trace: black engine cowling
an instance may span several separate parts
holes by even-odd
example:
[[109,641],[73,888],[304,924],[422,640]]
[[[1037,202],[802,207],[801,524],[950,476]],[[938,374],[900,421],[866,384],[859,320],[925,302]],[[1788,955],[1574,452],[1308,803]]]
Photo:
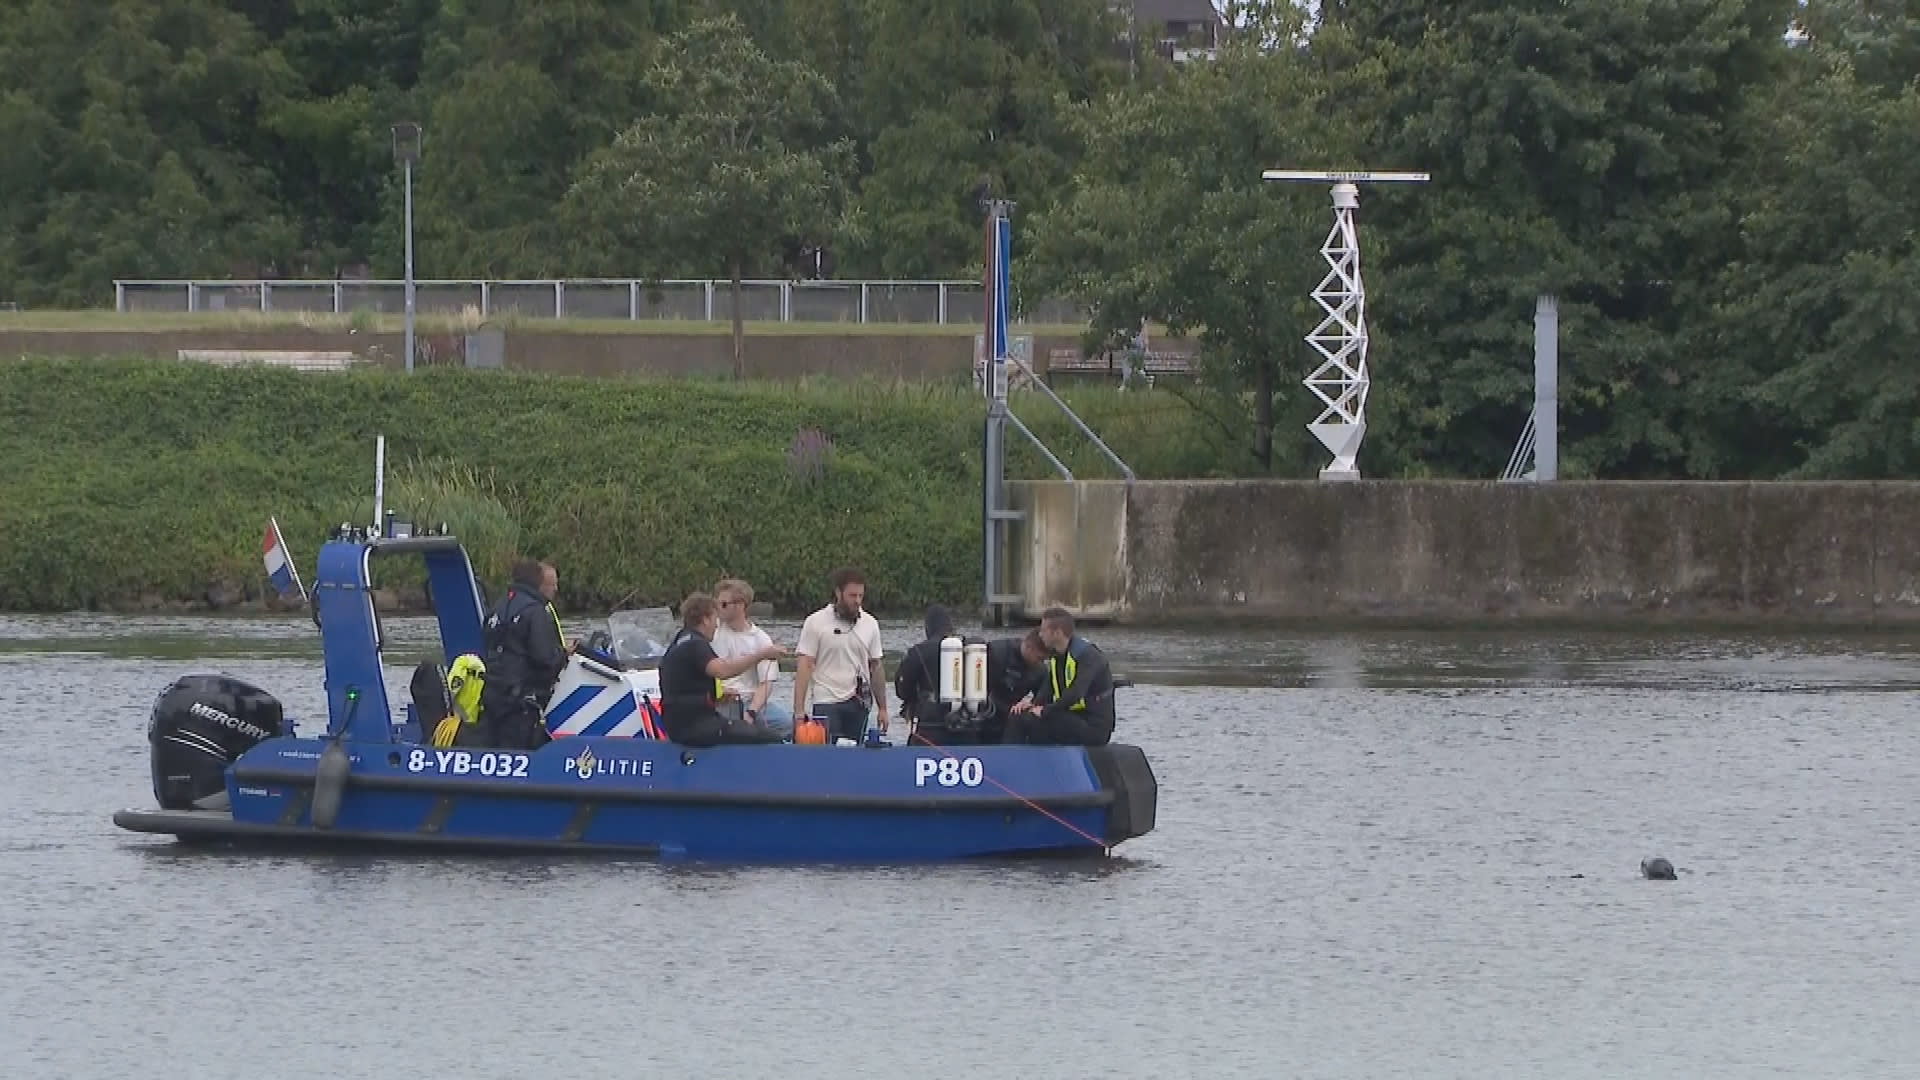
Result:
[[149,728],[150,751],[154,794],[161,809],[219,808],[225,806],[225,769],[248,749],[269,738],[287,734],[281,702],[259,688],[228,676],[200,674],[181,677],[160,694],[154,705]]

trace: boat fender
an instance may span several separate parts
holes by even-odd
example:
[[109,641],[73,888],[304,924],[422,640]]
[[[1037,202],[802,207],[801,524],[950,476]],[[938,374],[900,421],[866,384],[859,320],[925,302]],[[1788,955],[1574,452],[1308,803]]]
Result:
[[336,822],[350,768],[350,757],[338,740],[330,740],[321,754],[316,770],[313,792],[311,819],[314,826],[320,829],[331,829]]

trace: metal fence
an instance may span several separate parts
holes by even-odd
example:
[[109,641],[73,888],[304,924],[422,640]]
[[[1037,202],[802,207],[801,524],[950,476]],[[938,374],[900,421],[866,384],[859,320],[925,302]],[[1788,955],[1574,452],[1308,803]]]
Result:
[[[731,281],[707,279],[652,282],[637,279],[415,280],[415,310],[420,315],[637,320],[730,321],[734,315]],[[985,299],[979,281],[830,280],[752,280],[741,283],[740,306],[743,319],[755,321],[896,324],[983,324]],[[404,314],[404,282],[395,280],[115,280],[116,310],[125,313],[261,312],[343,314],[358,312]],[[1023,322],[1039,324],[1082,324],[1088,313],[1078,305],[1046,298],[1023,308],[1016,297],[1015,310]]]

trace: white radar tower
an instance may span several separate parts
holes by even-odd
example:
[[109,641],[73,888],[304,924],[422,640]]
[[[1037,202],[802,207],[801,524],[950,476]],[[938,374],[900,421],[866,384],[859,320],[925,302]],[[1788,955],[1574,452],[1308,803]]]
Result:
[[1304,181],[1330,184],[1335,220],[1321,251],[1330,269],[1312,295],[1327,314],[1306,340],[1324,359],[1303,383],[1322,401],[1323,409],[1308,428],[1334,458],[1320,473],[1321,480],[1358,480],[1356,457],[1366,429],[1365,408],[1369,386],[1365,300],[1354,214],[1358,205],[1359,182],[1427,182],[1430,174],[1422,172],[1393,172],[1266,170],[1262,179],[1270,181]]

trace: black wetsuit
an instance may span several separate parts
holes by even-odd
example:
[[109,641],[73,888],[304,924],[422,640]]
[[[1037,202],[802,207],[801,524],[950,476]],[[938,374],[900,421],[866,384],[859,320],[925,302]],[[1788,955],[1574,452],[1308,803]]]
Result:
[[1029,667],[1020,649],[1022,639],[1014,636],[987,643],[986,652],[988,707],[985,714],[966,723],[957,723],[947,706],[938,701],[939,640],[929,639],[910,647],[896,674],[895,691],[929,741],[958,744],[997,743],[1002,739],[1009,708],[1037,688],[1045,669]]
[[717,681],[707,673],[707,665],[718,657],[708,639],[696,631],[683,630],[676,635],[658,664],[663,724],[670,740],[686,746],[705,747],[723,743],[779,743],[784,737],[764,727],[743,720],[729,720],[718,710]]
[[534,585],[516,581],[485,624],[486,672],[482,694],[479,733],[487,746],[534,749],[549,740],[542,713],[568,660],[555,611]]
[[896,671],[894,689],[901,703],[902,714],[910,717],[921,727],[943,727],[949,708],[938,700],[940,647],[940,639],[929,638],[909,648]]
[[1038,714],[1022,714],[1010,717],[1005,741],[1034,744],[1099,746],[1110,742],[1114,727],[1113,682],[1109,664],[1097,646],[1076,635],[1069,641],[1065,656],[1050,657],[1035,700],[1044,707]]
[[1030,666],[1021,651],[1021,637],[999,639],[989,643],[986,656],[989,700],[993,707],[992,715],[983,729],[982,740],[988,742],[1001,741],[1010,708],[1030,693],[1036,692],[1046,673],[1045,665]]

